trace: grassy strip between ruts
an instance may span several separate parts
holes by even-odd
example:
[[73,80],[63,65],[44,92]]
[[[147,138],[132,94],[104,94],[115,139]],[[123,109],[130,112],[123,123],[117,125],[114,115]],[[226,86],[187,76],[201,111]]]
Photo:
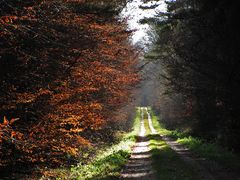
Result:
[[215,144],[209,143],[207,143],[202,140],[201,139],[190,136],[188,134],[179,132],[175,130],[175,131],[168,130],[164,128],[164,127],[159,121],[158,117],[151,111],[151,114],[154,128],[156,128],[157,132],[161,134],[161,135],[165,135],[174,139],[180,144],[184,145],[185,146],[190,150],[200,157],[215,161],[237,172],[240,168],[240,157],[219,146]]
[[87,164],[83,164],[79,163],[78,165],[71,168],[70,173],[66,176],[68,177],[59,177],[59,179],[77,179],[81,180],[94,179],[114,179],[119,177],[121,169],[127,161],[130,156],[131,151],[131,147],[134,145],[135,141],[135,137],[139,131],[139,128],[141,116],[139,108],[138,108],[134,122],[133,129],[133,131],[129,133],[125,134],[124,134],[119,143],[98,152],[96,156],[92,161]]
[[[163,141],[159,133],[157,134],[149,134],[146,136],[150,139],[150,143],[149,146],[151,150],[153,161],[153,166],[155,169],[157,173],[156,172],[157,179],[167,180],[174,179],[186,179],[184,180],[193,179],[197,180],[200,178],[196,175],[197,173],[190,166],[183,161],[175,151],[173,151],[165,141]],[[151,120],[153,121],[153,125],[157,132],[161,132],[162,130],[158,121],[155,117]]]

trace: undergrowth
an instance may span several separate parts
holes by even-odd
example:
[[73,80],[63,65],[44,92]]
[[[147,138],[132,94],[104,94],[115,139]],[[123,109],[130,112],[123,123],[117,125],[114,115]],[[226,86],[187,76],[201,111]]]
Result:
[[[158,133],[149,135],[148,136],[150,140],[150,144],[149,144],[151,151],[154,164],[153,165],[155,169],[157,172],[156,174],[158,179],[166,180],[173,179],[179,180],[186,179],[193,179],[198,180],[199,178],[197,174],[194,170],[194,169],[190,167],[190,165],[184,162],[174,150],[172,150],[170,146],[164,141],[160,135],[161,134],[165,134],[172,135],[170,131],[166,129],[162,128],[157,118],[152,114],[152,122],[155,129]],[[174,131],[174,135],[176,134]]]
[[160,134],[166,136],[170,137],[174,139],[180,144],[184,145],[185,146],[190,150],[195,153],[195,155],[199,156],[206,159],[215,161],[222,164],[227,167],[237,171],[240,167],[240,157],[234,154],[228,150],[218,145],[213,143],[209,143],[203,140],[196,137],[193,137],[186,133],[180,132],[176,130],[169,130],[165,128],[164,127],[164,126],[156,115],[151,111],[151,113],[153,121],[153,125]]
[[[139,130],[140,120],[141,116],[138,108],[136,115],[133,126],[133,130],[129,133],[120,133],[123,134],[119,138],[121,139],[118,143],[100,150],[97,152],[96,156],[91,159],[90,162],[84,164],[84,163],[79,162],[76,166],[72,166],[69,172],[69,169],[61,169],[55,170],[55,178],[60,179],[77,179],[81,180],[94,179],[114,179],[119,177],[121,169],[130,157],[131,149],[135,142],[135,138]],[[43,180],[48,177],[42,177]]]

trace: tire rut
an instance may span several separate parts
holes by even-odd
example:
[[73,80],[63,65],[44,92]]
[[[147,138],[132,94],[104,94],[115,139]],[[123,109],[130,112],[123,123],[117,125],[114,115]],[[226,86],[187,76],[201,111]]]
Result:
[[152,165],[153,163],[150,150],[148,146],[149,144],[149,140],[146,136],[146,130],[144,126],[144,109],[147,113],[146,108],[141,108],[141,123],[139,135],[138,135],[136,143],[132,149],[132,153],[130,158],[128,162],[123,169],[121,173],[120,179],[124,179],[143,180],[156,180],[155,172]]
[[[152,122],[151,115],[146,107],[142,107],[141,110],[142,115],[141,120],[141,125],[139,135],[137,138],[137,141],[135,145],[132,149],[132,153],[130,158],[128,162],[123,169],[121,173],[120,179],[146,180],[156,180],[156,172],[153,167],[153,162],[150,150],[148,146],[149,144],[149,140],[146,136],[146,130],[144,126],[144,113],[147,113],[149,127],[151,131],[151,134],[159,134],[153,126]],[[160,134],[161,138],[169,145],[172,150],[174,150],[185,163],[190,165],[195,171],[199,178],[205,180],[240,180],[239,176],[233,172],[227,170],[218,163],[201,158],[193,154],[190,150],[173,139],[169,137]],[[157,172],[160,173],[162,172]]]

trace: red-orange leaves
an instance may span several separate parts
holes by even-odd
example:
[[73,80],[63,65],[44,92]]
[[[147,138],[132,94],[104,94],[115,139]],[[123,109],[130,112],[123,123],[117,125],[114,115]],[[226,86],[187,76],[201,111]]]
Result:
[[[79,148],[87,146],[96,139],[93,134],[103,133],[102,129],[116,122],[126,118],[121,116],[115,117],[120,109],[127,104],[131,96],[131,91],[139,79],[135,69],[136,63],[134,49],[128,43],[127,38],[129,34],[124,31],[124,27],[115,20],[97,13],[76,12],[76,8],[83,9],[84,1],[79,0],[53,1],[46,0],[39,4],[37,1],[29,4],[18,13],[17,28],[12,30],[11,36],[3,34],[7,47],[1,52],[6,58],[2,67],[9,67],[3,78],[1,88],[11,95],[0,94],[0,102],[6,102],[3,107],[0,103],[0,107],[7,114],[11,112],[20,116],[21,121],[4,119],[0,126],[0,140],[8,137],[14,144],[15,148],[23,153],[21,161],[60,163],[72,156],[79,156]],[[12,23],[14,18],[1,19],[1,23]],[[69,6],[74,8],[65,8],[66,3],[74,3]],[[15,141],[21,139],[21,144]],[[31,21],[37,17],[36,21]],[[9,65],[6,63],[12,61]],[[13,51],[12,55],[8,54]]]
[[15,138],[20,138],[20,139],[22,138],[22,134],[18,132],[14,131],[11,125],[16,121],[20,119],[18,118],[14,118],[10,120],[7,119],[6,116],[4,116],[3,121],[4,122],[0,123],[0,142],[1,144],[3,140],[8,141],[12,140],[11,141]]
[[6,117],[7,116],[4,116],[3,123],[3,125],[8,125],[9,123],[9,122]]
[[4,16],[0,17],[0,24],[14,23],[12,22],[17,19],[17,16]]

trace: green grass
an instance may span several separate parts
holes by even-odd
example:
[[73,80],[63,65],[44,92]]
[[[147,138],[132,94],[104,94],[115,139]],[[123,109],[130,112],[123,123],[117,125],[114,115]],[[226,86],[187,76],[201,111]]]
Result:
[[146,131],[145,134],[147,137],[150,133],[151,135],[151,132],[148,121],[146,114],[144,116],[144,126]]
[[66,179],[77,179],[81,180],[88,179],[116,179],[119,177],[121,169],[126,163],[130,156],[131,151],[131,147],[134,145],[135,141],[135,137],[139,131],[140,119],[141,118],[139,109],[137,111],[136,116],[133,127],[133,131],[124,135],[119,143],[98,152],[97,156],[90,162],[87,164],[82,164],[80,163],[76,166],[71,168],[70,173]]
[[[180,179],[194,179],[198,180],[197,172],[180,158],[178,154],[169,147],[162,139],[160,135],[165,135],[176,139],[179,143],[184,145],[200,156],[209,159],[218,160],[218,161],[228,165],[233,169],[240,169],[240,162],[238,157],[227,151],[213,144],[206,143],[201,140],[176,131],[171,131],[166,129],[159,122],[158,117],[151,112],[153,124],[154,127],[159,134],[157,134],[151,134],[146,113],[144,116],[144,123],[147,137],[150,141],[149,147],[153,158],[153,165],[157,173],[157,178],[165,180]],[[141,114],[138,108],[133,126],[133,130],[129,133],[122,134],[119,142],[103,149],[97,151],[96,155],[87,163],[80,163],[69,170],[65,168],[61,169],[57,169],[53,172],[54,176],[50,176],[59,179],[77,179],[81,180],[100,179],[118,179],[121,170],[129,158],[131,153],[131,148],[134,144],[138,133],[140,129]],[[48,177],[44,177],[41,179],[48,179]]]
[[153,125],[161,135],[163,135],[174,138],[178,143],[183,145],[200,157],[215,161],[231,169],[236,170],[236,171],[240,169],[240,157],[225,149],[221,147],[216,144],[204,142],[203,140],[188,135],[188,134],[176,131],[173,131],[165,129],[163,125],[159,122],[159,120],[157,116],[156,117],[152,111],[151,113],[153,121]]
[[182,132],[179,132],[175,130],[169,130],[165,128],[164,129],[164,125],[160,123],[159,118],[151,111],[150,111],[153,123],[154,128],[162,135],[163,135],[177,139],[178,138],[182,138],[187,136],[187,134]]
[[[200,179],[197,175],[197,174],[190,165],[186,164],[179,156],[176,152],[169,147],[166,142],[162,140],[161,136],[159,134],[156,134],[152,135],[147,135],[150,140],[150,147],[153,159],[154,164],[153,164],[155,169],[157,172],[157,177],[158,179],[167,180],[183,180],[181,179],[187,180],[193,179],[197,180]],[[170,134],[171,136],[171,132],[165,129],[161,128],[161,127],[156,117],[157,116],[152,116],[153,125],[157,132],[166,135],[166,134]]]
[[[195,173],[190,166],[185,163],[165,142],[159,139],[160,140],[151,140],[150,144],[152,156],[154,161],[154,167],[157,171],[157,178],[164,180],[169,180],[178,179],[180,180],[185,179],[183,180],[192,179],[199,179]],[[158,138],[157,135],[156,138]]]
[[197,155],[198,155],[207,159],[215,161],[225,166],[226,167],[231,169],[237,172],[240,168],[240,157],[225,149],[215,144],[203,142],[202,140],[189,136],[188,137],[180,138],[177,139],[177,142],[185,146]]

